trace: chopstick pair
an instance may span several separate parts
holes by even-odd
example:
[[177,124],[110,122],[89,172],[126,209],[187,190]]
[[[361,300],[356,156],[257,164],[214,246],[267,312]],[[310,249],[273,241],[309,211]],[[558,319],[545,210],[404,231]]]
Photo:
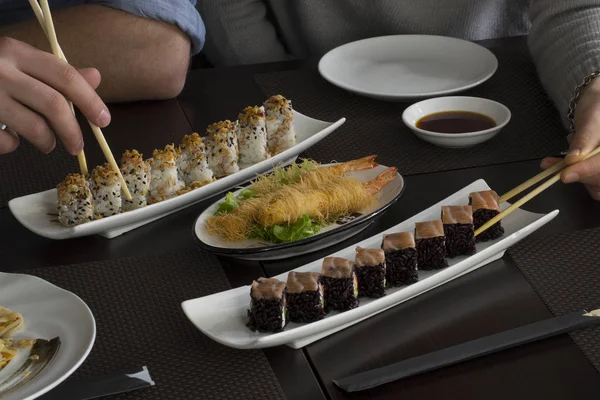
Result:
[[[54,55],[63,61],[68,62],[58,42],[49,5],[48,0],[35,0],[29,0],[30,5],[50,44]],[[113,155],[100,128],[88,120],[90,126],[98,143],[100,146],[104,155],[111,167],[118,175],[121,182],[122,189],[125,196],[128,200],[133,200],[124,179]],[[88,175],[87,163],[83,149],[77,156],[81,174]],[[68,101],[74,115],[75,111],[72,102]]]
[[[498,203],[500,204],[507,201],[536,184],[556,173],[555,175],[523,197],[498,214],[493,218],[476,230],[474,234],[477,236],[498,222],[518,208],[560,180],[560,171],[566,167],[565,161],[563,160],[516,187],[500,197]],[[599,147],[585,156],[582,161],[594,156],[600,153],[600,147]]]

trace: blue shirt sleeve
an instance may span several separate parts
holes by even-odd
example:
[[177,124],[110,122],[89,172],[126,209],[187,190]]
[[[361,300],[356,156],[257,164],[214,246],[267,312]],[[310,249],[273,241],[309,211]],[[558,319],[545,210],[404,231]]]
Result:
[[86,0],[86,4],[97,4],[121,10],[137,16],[144,17],[176,25],[189,36],[191,43],[192,56],[199,53],[204,45],[206,32],[204,22],[195,7],[197,0]]

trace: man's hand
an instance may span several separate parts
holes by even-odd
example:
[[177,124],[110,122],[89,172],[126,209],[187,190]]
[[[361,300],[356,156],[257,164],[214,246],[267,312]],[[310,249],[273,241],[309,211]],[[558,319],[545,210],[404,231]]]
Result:
[[9,128],[0,131],[0,154],[9,153],[19,146],[19,136],[29,141],[42,152],[47,153],[54,149],[56,142],[54,131],[71,154],[75,155],[81,152],[84,145],[80,127],[67,102],[68,97],[88,120],[100,127],[106,127],[110,122],[110,115],[107,107],[95,91],[100,82],[100,73],[94,68],[78,70],[49,53],[38,50],[22,42],[4,37],[0,37],[0,121]]
[[[576,107],[575,120],[576,132],[568,136],[570,147],[569,152],[565,159],[565,163],[571,166],[562,171],[561,178],[563,183],[582,182],[595,200],[600,200],[600,154],[581,162],[584,156],[600,146],[600,79],[596,79],[585,88]],[[542,160],[541,167],[546,169],[562,160],[555,158],[547,158]]]

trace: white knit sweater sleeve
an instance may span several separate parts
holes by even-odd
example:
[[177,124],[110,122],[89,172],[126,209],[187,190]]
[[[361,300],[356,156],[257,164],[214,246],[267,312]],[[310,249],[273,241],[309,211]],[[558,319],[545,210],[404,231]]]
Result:
[[600,69],[600,0],[532,0],[530,11],[530,16],[532,24],[528,40],[531,53],[537,67],[540,79],[562,116],[564,124],[568,126],[567,114],[570,102],[574,95],[576,87],[582,83],[585,77]]

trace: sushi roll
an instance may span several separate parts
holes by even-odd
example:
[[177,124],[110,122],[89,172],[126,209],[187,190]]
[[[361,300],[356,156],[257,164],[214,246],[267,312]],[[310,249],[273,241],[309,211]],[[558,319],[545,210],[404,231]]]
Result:
[[280,95],[274,95],[264,102],[264,106],[266,114],[266,123],[269,151],[271,155],[275,155],[284,151],[292,147],[296,144],[296,136],[294,128],[294,118],[292,105],[291,101]]
[[[473,211],[473,217],[474,229],[477,230],[488,221],[500,213],[499,197],[495,191],[491,190],[475,192],[469,194],[469,203],[472,207]],[[476,237],[476,241],[483,242],[500,238],[504,233],[504,229],[499,221]]]
[[239,150],[239,164],[249,165],[263,161],[271,157],[267,148],[267,134],[265,124],[265,116],[264,107],[251,106],[246,108],[238,115],[238,130],[237,135]]
[[75,173],[67,175],[65,179],[57,185],[57,193],[58,199],[57,203],[58,221],[63,225],[69,227],[81,224],[90,221],[94,219],[94,203],[88,181],[80,174]]
[[176,161],[178,156],[173,144],[169,144],[162,150],[154,150],[153,156],[149,161],[151,168],[151,176],[148,199],[148,204],[156,203],[176,196],[178,191],[182,189],[185,185],[180,180],[178,176]]
[[121,161],[121,172],[128,188],[133,200],[128,200],[122,195],[122,207],[123,211],[129,211],[141,208],[147,205],[147,196],[149,191],[151,178],[151,168],[149,162],[143,160],[143,155],[136,150],[126,150],[122,156]]
[[384,235],[383,238],[382,247],[384,251],[386,260],[387,280],[389,286],[409,285],[415,283],[419,280],[418,272],[417,251],[413,233],[411,232],[401,232]]
[[181,180],[187,186],[191,185],[195,182],[202,184],[206,184],[213,181],[213,171],[209,168],[205,150],[205,145],[201,137],[196,133],[192,133],[184,136],[179,147],[180,153],[178,160],[177,158],[178,170]]
[[460,255],[472,255],[476,252],[474,232],[472,209],[470,205],[458,206],[442,206],[442,219],[445,237],[446,257],[453,258]]
[[252,331],[269,332],[274,332],[282,330],[287,323],[286,288],[286,284],[274,278],[261,278],[252,282],[251,291],[251,299],[250,308],[248,311],[249,320],[247,325]]
[[445,257],[446,250],[444,230],[442,220],[435,220],[431,221],[421,222],[415,224],[415,237],[417,252],[417,262],[419,270],[429,270],[445,268],[448,264]]
[[238,144],[236,132],[237,129],[236,124],[228,120],[211,124],[207,129],[207,135],[205,139],[209,167],[217,179],[234,173],[239,171],[238,160]]
[[118,173],[107,163],[93,168],[90,178],[90,183],[94,206],[94,214],[98,217],[106,217],[118,214],[122,211],[121,182]]
[[324,289],[324,296],[326,310],[334,310],[345,311],[355,308],[359,305],[358,294],[358,283],[354,263],[350,260],[337,257],[326,257],[323,262],[322,267],[321,278]]
[[358,284],[358,293],[360,297],[381,297],[385,295],[386,277],[386,269],[385,254],[382,249],[370,249],[357,247],[356,252],[355,261]]
[[324,290],[320,280],[320,274],[315,272],[298,272],[292,271],[288,273],[286,301],[288,317],[291,322],[310,322],[323,319],[325,315],[324,304]]

